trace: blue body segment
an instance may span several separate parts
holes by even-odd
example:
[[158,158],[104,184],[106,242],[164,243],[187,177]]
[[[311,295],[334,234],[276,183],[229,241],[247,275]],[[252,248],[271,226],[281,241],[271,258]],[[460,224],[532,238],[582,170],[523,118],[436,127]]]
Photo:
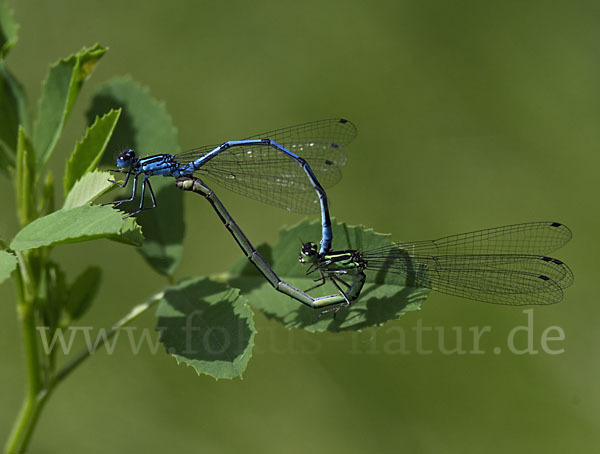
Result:
[[[320,177],[330,185],[335,184],[341,177],[340,169],[345,163],[345,155],[340,148],[354,139],[356,129],[352,123],[343,119],[332,119],[313,122],[278,130],[243,140],[228,141],[216,146],[203,147],[177,155],[161,154],[137,159],[132,149],[122,151],[117,160],[117,166],[128,171],[123,185],[114,182],[123,188],[127,185],[129,177],[133,175],[133,189],[131,198],[110,202],[116,206],[135,200],[138,176],[143,175],[140,206],[127,216],[132,216],[144,210],[156,207],[156,200],[148,178],[155,175],[178,178],[192,176],[195,172],[204,173],[229,189],[255,199],[276,205],[292,211],[305,212],[314,210],[317,203],[321,215],[322,233],[319,253],[324,254],[332,249],[332,234],[327,195],[308,161],[315,165]],[[152,206],[144,207],[144,198],[147,187],[152,200]],[[300,151],[307,159],[290,150]],[[313,191],[313,197],[306,194]]]

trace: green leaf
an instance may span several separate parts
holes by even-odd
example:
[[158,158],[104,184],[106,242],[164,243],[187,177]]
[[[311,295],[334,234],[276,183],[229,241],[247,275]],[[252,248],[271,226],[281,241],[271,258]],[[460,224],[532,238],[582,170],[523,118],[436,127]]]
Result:
[[26,132],[29,130],[29,112],[27,102],[23,88],[7,68],[3,61],[0,61],[0,118],[3,118],[0,122],[0,169],[6,173],[14,167],[14,157],[17,146],[19,125],[22,125]]
[[[108,147],[117,151],[117,146],[125,146],[135,149],[140,156],[164,153],[175,154],[179,152],[177,132],[164,105],[153,98],[147,89],[137,84],[129,78],[120,78],[103,85],[94,96],[92,107],[87,114],[88,121],[95,116],[110,109],[122,108],[123,112]],[[157,176],[150,179],[157,201],[157,208],[141,213],[138,217],[138,222],[143,227],[145,239],[144,246],[138,250],[150,265],[161,274],[172,275],[179,266],[183,250],[183,240],[185,231],[182,192],[176,188],[174,179]],[[101,161],[114,167],[115,161]],[[139,206],[139,200],[132,203],[130,208]],[[148,193],[145,203],[151,204]],[[105,152],[105,157],[111,154]]]
[[[29,131],[28,108],[23,88],[8,69],[3,60],[0,60],[0,119],[0,171],[8,175],[15,166],[14,157],[17,146],[19,124]],[[4,2],[0,2],[0,58],[4,58],[12,47],[17,41],[18,26],[15,21],[13,13]]]
[[43,320],[44,324],[49,327],[52,332],[59,324],[63,307],[67,298],[68,292],[66,281],[66,276],[59,264],[49,261],[44,268],[45,274],[46,301],[42,308]]
[[160,340],[168,353],[174,356],[178,363],[183,363],[194,368],[197,373],[210,375],[216,379],[241,377],[252,354],[255,331],[252,312],[244,299],[240,297],[238,289],[233,289],[224,284],[212,281],[207,278],[186,279],[167,290],[157,309],[157,329],[161,331]]
[[86,241],[102,238],[106,238],[132,245],[140,245],[143,240],[140,227],[130,218],[122,220],[120,212],[107,206],[94,206],[85,205],[67,210],[60,210],[41,218],[37,219],[19,231],[11,243],[10,247],[15,250],[25,250],[62,244]]
[[86,133],[83,139],[77,143],[74,151],[66,164],[66,168],[64,180],[65,196],[68,195],[75,182],[86,174],[94,170],[98,164],[108,144],[114,129],[120,116],[121,110],[110,110],[107,114],[101,117],[97,117],[93,125],[87,128]]
[[75,321],[81,318],[89,308],[98,290],[100,283],[102,273],[100,268],[93,266],[85,269],[76,279],[69,289],[67,301],[65,305],[65,309],[71,320]]
[[14,167],[14,160],[9,157],[11,153],[10,149],[6,147],[4,143],[0,142],[0,172],[4,174],[5,176],[10,177],[10,172]]
[[90,75],[98,61],[107,49],[97,44],[90,48],[84,48],[77,53],[59,61],[51,66],[42,87],[42,94],[39,102],[38,115],[35,122],[34,129],[33,143],[38,157],[37,164],[40,169],[45,165],[53,151],[60,136],[67,118],[84,82]]
[[[340,310],[334,320],[331,314],[325,314],[316,322],[320,310],[307,307],[274,289],[247,259],[241,257],[231,268],[228,282],[241,290],[253,306],[263,311],[266,315],[279,321],[287,327],[300,327],[312,332],[325,331],[359,330],[400,318],[406,312],[420,309],[421,302],[426,298],[429,290],[413,288],[406,285],[406,277],[380,272],[367,271],[367,282],[362,290],[360,298],[347,309]],[[306,268],[299,263],[298,258],[302,242],[311,241],[318,242],[321,232],[320,222],[304,220],[295,226],[281,229],[278,242],[272,249],[264,245],[258,249],[281,279],[301,290],[312,287],[315,283],[316,273],[306,276]],[[332,220],[334,245],[337,250],[351,249],[368,250],[391,244],[390,235],[380,234],[360,226],[351,226]],[[310,292],[311,296],[322,296],[339,293],[330,282],[322,287]]]
[[43,187],[38,209],[39,216],[44,216],[50,213],[55,211],[54,188],[54,183],[53,174],[51,171],[47,171],[46,178]]
[[63,209],[69,209],[89,203],[115,187],[115,185],[108,180],[113,178],[110,173],[106,172],[95,171],[90,173],[86,173],[81,179],[76,182],[66,198]]
[[0,55],[3,59],[18,40],[17,32],[19,27],[14,18],[14,14],[12,10],[10,10],[4,2],[0,2]]
[[10,275],[16,268],[17,262],[16,256],[12,254],[5,251],[0,251],[0,283],[7,279]]
[[185,231],[182,192],[174,186],[174,179],[160,177],[152,182],[157,202],[159,206],[155,209],[140,213],[137,218],[144,231],[145,241],[142,247],[138,250],[152,268],[158,273],[169,276],[174,274],[180,263],[183,252],[183,242]]
[[17,151],[16,187],[17,207],[19,218],[22,225],[26,225],[36,217],[35,194],[35,182],[36,178],[35,167],[35,156],[28,139],[25,134],[24,130],[21,126],[19,129],[19,136]]

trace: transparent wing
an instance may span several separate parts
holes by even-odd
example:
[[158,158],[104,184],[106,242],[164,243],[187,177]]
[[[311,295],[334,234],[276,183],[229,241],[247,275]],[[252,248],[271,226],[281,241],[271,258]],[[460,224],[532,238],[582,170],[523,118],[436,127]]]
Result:
[[401,247],[418,255],[479,254],[546,254],[558,249],[570,241],[572,234],[568,227],[558,222],[543,221],[509,225],[448,236],[433,240],[398,243]]
[[[319,202],[315,191],[302,167],[293,159],[272,147],[263,145],[231,147],[209,161],[196,173],[202,178],[210,179],[219,185],[239,194],[292,211],[306,213],[319,210]],[[350,121],[338,119],[329,119],[281,129],[252,136],[247,139],[270,138],[307,161],[322,186],[328,188],[341,180],[341,168],[346,164],[346,156],[343,146],[352,141],[356,135],[356,128]],[[217,145],[203,147],[180,154],[176,157],[177,161],[183,164],[194,160],[217,147]]]
[[[271,147],[262,145],[248,147],[244,146],[234,148],[208,162],[196,174],[232,191],[248,197],[292,211],[302,213],[309,213],[319,210],[319,199],[305,171],[296,161]],[[329,145],[314,143],[309,146],[290,147],[291,151],[300,154],[309,164],[323,188],[330,187],[341,180],[341,166],[343,155],[337,156],[341,148],[329,149]]]
[[246,138],[250,139],[269,138],[283,145],[293,143],[309,143],[313,141],[324,143],[330,142],[335,145],[346,146],[355,139],[357,132],[355,125],[347,119],[334,118],[310,122],[295,126],[283,128],[273,131],[259,134]]
[[565,225],[552,222],[537,222],[495,228],[446,237],[436,240],[391,245],[362,253],[367,269],[385,271],[406,276],[407,285],[429,288],[447,294],[485,302],[510,305],[552,304],[562,300],[563,290],[573,283],[573,273],[565,263],[555,258],[537,254],[557,249],[570,240],[571,232]]

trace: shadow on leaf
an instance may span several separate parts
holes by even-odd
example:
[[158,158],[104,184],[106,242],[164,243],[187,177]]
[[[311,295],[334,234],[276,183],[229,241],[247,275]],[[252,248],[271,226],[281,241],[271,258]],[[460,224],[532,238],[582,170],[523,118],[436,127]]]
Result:
[[395,320],[407,312],[419,309],[421,303],[428,295],[429,290],[407,287],[403,288],[394,295],[390,296],[377,296],[377,286],[371,286],[363,292],[360,300],[352,304],[349,308],[340,310],[334,318],[332,314],[325,314],[318,320],[319,310],[304,307],[300,307],[295,311],[294,316],[284,319],[274,316],[273,318],[291,327],[303,328],[310,331],[327,331],[331,332],[354,331],[383,324],[391,320]]
[[167,290],[157,310],[157,330],[161,331],[160,340],[169,354],[175,355],[178,361],[184,362],[195,368],[198,373],[206,373],[217,378],[228,378],[241,374],[250,355],[250,350],[253,344],[254,327],[251,318],[251,313],[239,297],[239,291],[222,284],[203,278],[186,280]]

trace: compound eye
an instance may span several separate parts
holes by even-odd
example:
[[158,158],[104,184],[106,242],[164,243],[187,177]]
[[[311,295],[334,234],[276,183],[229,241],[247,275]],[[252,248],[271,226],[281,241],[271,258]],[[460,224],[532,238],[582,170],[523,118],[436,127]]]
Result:
[[315,256],[317,253],[317,247],[315,243],[308,242],[303,244],[301,252],[302,255],[309,257]]
[[133,160],[135,156],[135,153],[133,149],[126,149],[128,150],[124,150],[118,155],[117,160],[117,166],[121,168],[129,166]]

